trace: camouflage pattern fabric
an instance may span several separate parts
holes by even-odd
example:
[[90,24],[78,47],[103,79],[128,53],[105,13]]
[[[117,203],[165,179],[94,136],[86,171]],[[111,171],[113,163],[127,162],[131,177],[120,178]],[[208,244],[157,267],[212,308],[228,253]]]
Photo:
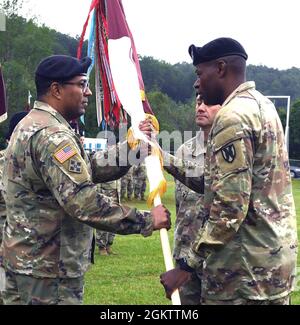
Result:
[[[173,256],[175,260],[185,257],[188,253],[191,245],[195,239],[198,232],[204,222],[203,194],[199,194],[190,189],[175,178],[175,191],[176,213],[176,217],[174,233],[174,245]],[[196,305],[200,304],[201,296],[201,275],[199,271],[192,273],[190,280],[182,286],[179,290],[181,302],[182,305]],[[205,149],[203,144],[200,149],[197,146],[197,139],[195,136],[179,147],[176,153],[176,158],[194,163],[195,168],[203,168]]]
[[[5,158],[4,159],[5,154],[5,150],[1,150],[3,151],[0,151],[0,246],[1,246],[2,238],[2,234],[3,226],[5,221],[6,213],[6,208],[4,199],[2,195],[3,188],[2,187],[2,175],[4,166],[4,162]],[[1,248],[0,249],[0,266],[1,264]]]
[[137,166],[133,166],[133,175],[134,197],[137,199],[144,200],[145,193],[146,189],[146,177],[147,179],[146,171],[146,167],[144,163],[142,163]]
[[6,290],[3,295],[5,303],[5,305],[81,305],[83,301],[83,293],[84,281],[83,277],[75,278],[48,278],[40,279],[29,276],[17,274],[7,270],[6,275]]
[[[118,178],[126,173],[127,167],[110,166],[103,158],[108,157],[108,152],[97,152],[90,162],[78,139],[66,120],[55,110],[47,104],[36,101],[35,106],[16,128],[12,136],[7,152],[3,176],[4,194],[7,210],[7,220],[5,224],[3,236],[3,257],[5,269],[20,275],[28,275],[38,278],[78,278],[83,276],[89,265],[89,253],[91,245],[93,231],[91,227],[102,230],[122,234],[140,233],[145,236],[151,235],[153,228],[152,219],[149,213],[142,213],[134,209],[116,204],[109,198],[100,193],[97,186],[93,182],[104,182]],[[117,162],[124,164],[122,151],[128,148],[127,143],[117,145],[115,153]]]
[[182,157],[176,157],[166,152],[162,151],[164,169],[178,181],[184,184],[185,186],[199,194],[204,194],[204,166],[201,164],[195,164],[195,162],[187,160]]
[[[2,173],[4,166],[4,160],[5,150],[1,151],[0,152],[0,268],[2,265],[2,248],[1,250],[2,237],[3,227],[5,222],[6,214],[6,210],[5,203],[4,199],[2,195]],[[0,290],[0,305],[4,304],[3,303],[2,297],[2,293]]]
[[[101,193],[112,199],[114,203],[120,203],[118,191],[117,186],[117,181],[111,181],[113,182],[109,182],[103,183],[98,185]],[[115,235],[114,233],[102,231],[100,230],[96,230],[96,243],[99,248],[105,248],[112,245]]]
[[256,91],[254,82],[248,82],[241,85],[227,98],[215,119],[208,142],[205,170],[205,197],[204,204],[207,221],[198,234],[193,246],[187,257],[188,264],[194,268],[200,268],[203,264],[202,287],[202,296],[205,301],[226,301],[240,299],[266,301],[284,298],[293,290],[296,268],[297,246],[297,235],[296,218],[289,167],[289,163],[282,125],[276,110],[271,101]]
[[288,295],[282,298],[271,300],[251,300],[240,298],[241,299],[229,300],[225,300],[221,301],[215,300],[209,300],[201,301],[201,305],[290,305],[290,295]]
[[[196,271],[191,273],[191,276],[189,281],[188,281],[183,285],[179,288],[179,292],[181,303],[181,305],[200,305],[201,303],[201,272]],[[179,263],[175,261],[175,266],[179,268]]]
[[103,249],[109,247],[113,245],[114,237],[115,239],[115,234],[110,232],[106,232],[98,230],[96,232],[96,243],[97,247]]
[[[174,234],[174,250],[173,255],[175,259],[179,259],[185,257],[189,251],[190,245],[195,239],[199,229],[201,228],[204,222],[204,212],[203,203],[204,195],[197,193],[186,186],[175,178],[175,191],[176,213],[176,218]],[[182,145],[177,151],[175,156],[179,159],[184,158],[185,163],[187,161],[194,163],[194,168],[201,168],[203,169],[205,149],[202,144],[200,150],[196,146],[196,136]]]
[[127,174],[122,177],[121,180],[121,199],[125,199],[125,198],[127,194],[127,199],[131,199],[133,194],[133,167],[131,167],[127,173]]

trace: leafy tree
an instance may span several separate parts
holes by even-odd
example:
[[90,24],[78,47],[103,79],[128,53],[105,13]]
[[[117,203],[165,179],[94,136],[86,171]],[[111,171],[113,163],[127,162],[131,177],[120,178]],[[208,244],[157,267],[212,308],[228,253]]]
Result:
[[290,133],[289,152],[290,158],[296,159],[300,160],[300,100],[297,100],[292,106],[291,110],[290,123]]
[[[68,54],[73,56],[77,54],[78,39],[65,35],[38,23],[35,17],[27,20],[17,15],[23,7],[23,0],[0,0],[0,10],[4,11],[7,17],[7,32],[0,32],[0,61],[2,65],[6,84],[9,110],[9,117],[16,112],[23,110],[27,102],[28,89],[35,98],[34,70],[41,59],[52,54]],[[160,122],[161,129],[171,132],[175,130],[183,131],[188,130],[192,131],[196,130],[194,118],[195,93],[193,87],[196,76],[192,64],[183,62],[172,65],[161,60],[157,60],[152,57],[145,56],[140,58],[140,62],[147,94],[151,105]],[[300,159],[299,143],[300,139],[300,123],[299,119],[300,103],[300,69],[294,68],[286,70],[281,70],[260,66],[249,65],[247,71],[247,79],[255,81],[258,90],[267,95],[289,95],[294,103],[291,113],[290,130],[290,153],[292,157]],[[96,120],[95,95],[89,99],[90,104],[85,117],[85,126],[86,136],[95,137],[99,130]],[[284,126],[286,116],[285,107],[285,101],[275,100],[282,121]],[[4,143],[3,135],[8,123],[3,123],[0,127],[0,145]],[[86,53],[87,42],[85,42],[82,53]],[[94,90],[94,82],[91,77],[91,86]]]

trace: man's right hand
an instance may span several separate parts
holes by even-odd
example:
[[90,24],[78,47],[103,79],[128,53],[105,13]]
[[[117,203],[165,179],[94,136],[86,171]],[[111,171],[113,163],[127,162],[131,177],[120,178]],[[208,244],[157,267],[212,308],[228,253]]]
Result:
[[190,280],[191,276],[191,273],[184,271],[177,267],[177,268],[171,270],[164,273],[160,275],[160,281],[161,283],[164,287],[166,294],[167,299],[171,299],[172,294],[175,290],[179,288],[185,283]]
[[170,211],[163,205],[158,205],[160,206],[155,207],[151,210],[151,214],[153,219],[153,230],[158,230],[164,228],[166,228],[168,231],[171,227]]

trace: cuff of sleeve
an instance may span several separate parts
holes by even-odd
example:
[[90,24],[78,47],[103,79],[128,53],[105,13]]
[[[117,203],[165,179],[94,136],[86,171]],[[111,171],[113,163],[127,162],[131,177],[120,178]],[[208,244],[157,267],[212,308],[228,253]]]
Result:
[[141,235],[143,235],[145,237],[151,236],[153,232],[153,220],[150,212],[143,211],[142,213],[140,210],[139,214],[140,212],[142,220]]

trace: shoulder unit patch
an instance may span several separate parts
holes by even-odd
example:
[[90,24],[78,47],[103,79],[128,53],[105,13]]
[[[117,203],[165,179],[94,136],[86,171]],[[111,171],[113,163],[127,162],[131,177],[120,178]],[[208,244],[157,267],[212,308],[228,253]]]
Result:
[[80,174],[82,171],[82,164],[81,162],[76,160],[77,159],[71,159],[69,163],[69,171],[71,172]]
[[231,144],[222,149],[222,154],[225,161],[229,163],[233,163],[236,157],[236,152],[234,144]]

